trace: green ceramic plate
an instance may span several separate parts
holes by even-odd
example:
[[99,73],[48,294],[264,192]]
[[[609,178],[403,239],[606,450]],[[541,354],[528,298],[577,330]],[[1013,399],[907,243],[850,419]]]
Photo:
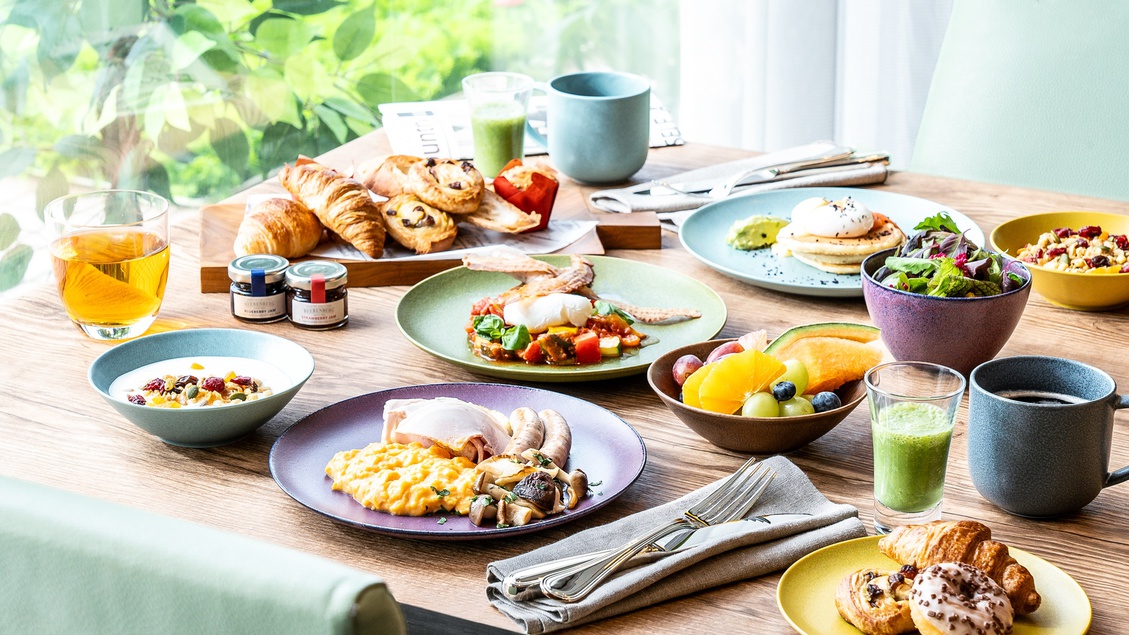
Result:
[[[397,325],[405,336],[423,350],[473,372],[506,379],[546,382],[586,381],[626,376],[644,372],[650,363],[669,350],[713,338],[725,324],[727,316],[725,304],[713,290],[690,277],[662,267],[625,259],[596,256],[587,256],[594,266],[595,276],[592,288],[600,296],[640,306],[699,309],[701,318],[665,325],[636,324],[638,331],[658,339],[657,343],[643,347],[636,353],[586,366],[565,366],[529,365],[519,362],[490,362],[475,356],[469,348],[465,330],[473,304],[484,297],[495,295],[518,284],[514,278],[500,273],[474,271],[461,267],[442,272],[422,281],[407,292],[399,302],[396,313]],[[558,266],[567,266],[569,256],[542,256],[542,260]]]
[[[839,582],[850,573],[859,569],[871,567],[895,570],[900,566],[878,550],[879,535],[838,543],[813,552],[792,565],[781,578],[777,594],[778,604],[783,615],[797,631],[806,635],[859,635],[860,631],[840,618],[834,604],[834,593]],[[1087,632],[1091,621],[1091,604],[1083,589],[1067,573],[1037,556],[1012,547],[1009,552],[1031,572],[1042,595],[1042,604],[1035,613],[1015,618],[1012,635],[1080,635]]]

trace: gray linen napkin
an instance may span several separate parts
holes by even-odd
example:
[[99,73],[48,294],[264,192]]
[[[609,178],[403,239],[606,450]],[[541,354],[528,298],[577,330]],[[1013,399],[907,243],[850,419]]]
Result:
[[546,598],[515,602],[504,595],[501,584],[505,576],[517,569],[563,557],[619,546],[675,518],[720,485],[721,480],[670,503],[574,535],[556,543],[521,555],[487,565],[487,595],[490,603],[529,633],[550,632],[625,613],[704,589],[781,570],[812,551],[834,543],[867,535],[854,506],[831,503],[816,489],[800,469],[784,457],[776,456],[762,462],[778,471],[775,479],[750,514],[811,513],[810,517],[771,525],[746,521],[747,530],[681,552],[655,557],[652,561],[618,573],[580,602],[569,604]]
[[[881,183],[886,180],[887,170],[885,162],[876,162],[842,167],[831,170],[812,169],[784,175],[773,181],[736,188],[731,196],[763,191],[799,187],[838,186],[851,186]],[[706,198],[681,195],[676,193],[660,194],[646,194],[656,185],[646,182],[626,188],[596,191],[589,195],[591,203],[601,210],[620,213],[647,211],[664,212],[676,212],[695,209],[713,201]],[[816,143],[697,169],[667,177],[664,181],[671,183],[715,180],[719,183],[746,169],[757,169],[826,155],[839,146],[830,142]]]

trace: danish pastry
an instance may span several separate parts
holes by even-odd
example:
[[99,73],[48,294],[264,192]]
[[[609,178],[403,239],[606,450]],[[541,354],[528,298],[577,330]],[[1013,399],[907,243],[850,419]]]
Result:
[[282,198],[270,198],[257,203],[241,222],[234,244],[234,251],[237,256],[252,254],[273,254],[288,258],[295,258],[305,255],[315,248],[322,237],[323,227],[315,214],[300,202]]
[[874,569],[865,569],[854,572],[840,582],[835,593],[835,605],[842,618],[868,635],[898,635],[916,630],[909,602],[912,578],[917,572],[911,567],[904,567],[901,571],[885,572]]
[[483,177],[469,161],[457,161],[450,159],[439,159],[429,158],[411,164],[408,170],[408,187],[419,199],[440,210],[454,214],[467,214],[475,211],[482,200],[485,187]]
[[900,563],[914,565],[920,569],[943,562],[968,564],[980,570],[1004,589],[1016,614],[1023,615],[1035,611],[1041,603],[1041,596],[1036,590],[1032,574],[1011,556],[1006,545],[991,539],[991,529],[976,521],[963,520],[959,521],[938,521],[922,524],[899,527],[878,542],[880,551]]
[[409,184],[409,171],[412,165],[424,161],[422,158],[404,155],[392,155],[387,157],[381,157],[362,164],[357,169],[356,178],[370,190],[379,195],[389,198],[412,191]]
[[426,204],[411,194],[398,194],[382,204],[388,234],[397,242],[419,254],[426,254],[449,249],[457,236],[457,227],[449,215]]
[[343,176],[336,171],[306,159],[301,159],[293,166],[286,164],[278,175],[282,185],[299,201],[314,212],[324,226],[373,259],[382,257],[385,237],[385,225],[380,208],[372,199],[366,187],[357,181]]
[[524,212],[494,192],[486,189],[481,204],[472,213],[459,215],[459,220],[468,222],[473,225],[487,229],[505,233],[520,233],[537,227],[541,220],[541,215],[535,212],[531,213]]
[[963,563],[940,563],[928,567],[919,572],[912,585],[909,604],[913,623],[922,635],[1005,635],[1011,631],[1013,619],[1012,606],[1003,588],[977,568]]

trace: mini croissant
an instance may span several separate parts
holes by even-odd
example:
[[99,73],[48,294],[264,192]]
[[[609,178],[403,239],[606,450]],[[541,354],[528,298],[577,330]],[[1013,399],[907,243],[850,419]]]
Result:
[[300,202],[281,198],[269,198],[255,205],[240,224],[234,247],[237,256],[252,254],[273,254],[288,258],[297,258],[305,255],[316,247],[322,235],[323,227],[315,214]]
[[976,567],[1004,589],[1017,615],[1029,614],[1041,605],[1041,597],[1036,590],[1032,575],[1010,555],[1006,545],[991,539],[991,530],[980,522],[967,521],[938,521],[922,524],[899,527],[879,541],[878,546],[882,553],[902,564],[910,564],[920,569],[942,562],[964,563]]
[[293,166],[285,165],[279,175],[279,180],[295,199],[303,203],[315,213],[323,225],[370,257],[378,258],[382,257],[386,230],[379,206],[373,201],[364,185],[316,162],[301,159]]

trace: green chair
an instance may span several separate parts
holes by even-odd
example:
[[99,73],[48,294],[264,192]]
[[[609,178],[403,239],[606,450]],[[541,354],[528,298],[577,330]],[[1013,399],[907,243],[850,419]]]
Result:
[[325,559],[180,520],[160,516],[63,491],[0,477],[0,632],[50,634],[189,634],[398,635],[406,631],[403,613],[379,577]]
[[1129,3],[1124,0],[956,0],[940,53],[910,166],[910,170],[957,178],[1031,187],[1129,201]]

